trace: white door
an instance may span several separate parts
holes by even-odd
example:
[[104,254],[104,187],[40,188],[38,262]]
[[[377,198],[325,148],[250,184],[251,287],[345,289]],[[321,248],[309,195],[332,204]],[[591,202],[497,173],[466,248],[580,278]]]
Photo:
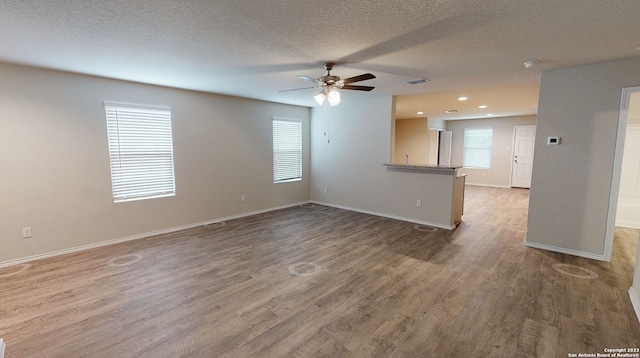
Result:
[[527,125],[525,126],[518,126],[514,127],[514,135],[513,158],[511,187],[531,188],[531,183],[532,169],[534,150],[536,125]]
[[452,135],[452,131],[440,131],[439,152],[438,165],[443,166],[451,166],[451,155]]

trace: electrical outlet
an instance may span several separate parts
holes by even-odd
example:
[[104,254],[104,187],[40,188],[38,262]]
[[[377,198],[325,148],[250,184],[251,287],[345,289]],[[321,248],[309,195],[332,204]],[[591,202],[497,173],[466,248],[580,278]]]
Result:
[[419,198],[417,201],[416,199],[416,207],[420,207],[422,206],[422,202]]
[[240,200],[242,201],[240,202],[245,202],[246,200],[246,196],[245,195],[241,195]]
[[23,238],[31,238],[32,236],[32,228],[30,227],[24,227],[22,230],[22,234]]

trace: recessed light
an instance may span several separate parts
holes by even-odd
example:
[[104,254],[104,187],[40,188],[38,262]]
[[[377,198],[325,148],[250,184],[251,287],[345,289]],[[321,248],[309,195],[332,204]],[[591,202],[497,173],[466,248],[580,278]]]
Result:
[[531,68],[535,67],[539,62],[538,60],[530,60],[532,61],[527,61],[523,63],[523,66],[528,69]]
[[468,100],[468,97],[462,96],[463,97],[459,97],[458,100],[460,101],[464,101]]
[[449,110],[445,110],[445,113],[449,114],[451,113],[455,113],[459,111],[455,109],[451,109]]
[[488,116],[493,116],[493,114],[489,113],[485,115],[487,116],[490,117]]
[[487,105],[482,105],[478,106],[479,109],[483,109],[487,108]]
[[424,113],[425,112],[420,111],[416,113],[418,114],[416,115],[423,115]]

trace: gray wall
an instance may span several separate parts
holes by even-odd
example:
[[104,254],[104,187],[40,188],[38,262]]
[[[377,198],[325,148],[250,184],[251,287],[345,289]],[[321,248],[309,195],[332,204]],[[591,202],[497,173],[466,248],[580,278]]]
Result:
[[[528,224],[527,245],[599,259],[607,259],[605,252],[605,235],[610,195],[616,138],[622,88],[640,85],[640,57],[624,60],[546,72],[542,74],[537,125],[536,143]],[[561,145],[546,146],[547,136],[561,136]]]
[[[0,105],[2,112],[0,119],[0,210],[0,263],[18,259],[186,225],[308,201],[310,177],[308,128],[310,113],[308,108],[133,83],[54,71],[1,64],[0,69]],[[103,105],[104,100],[171,107],[173,111],[173,130],[176,196],[165,198],[114,204],[112,199],[105,113]],[[303,120],[304,181],[273,185],[272,166],[272,138],[271,121],[273,116]],[[33,227],[33,238],[22,239],[21,227]],[[240,195],[246,195],[246,202],[240,202]]]
[[492,164],[490,169],[482,169],[464,168],[460,169],[460,173],[467,174],[466,183],[471,184],[490,186],[505,187],[510,187],[510,180],[513,149],[513,141],[514,127],[521,125],[536,125],[536,115],[532,116],[523,116],[481,119],[467,120],[452,120],[446,121],[446,130],[453,132],[452,147],[452,165],[462,165],[463,156],[464,134],[464,128],[493,128]]
[[[311,156],[312,168],[311,199],[314,201],[355,210],[448,228],[451,224],[452,178],[448,175],[388,171],[382,164],[389,163],[393,134],[394,103],[392,97],[362,98],[343,98],[339,106],[333,107],[324,106],[312,108],[311,133]],[[416,199],[422,200],[422,207],[415,207]]]

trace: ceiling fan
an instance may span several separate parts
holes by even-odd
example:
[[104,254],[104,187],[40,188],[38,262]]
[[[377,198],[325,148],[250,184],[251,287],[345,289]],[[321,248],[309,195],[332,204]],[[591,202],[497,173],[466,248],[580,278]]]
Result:
[[341,80],[340,77],[331,75],[329,71],[333,70],[334,63],[325,63],[324,67],[327,72],[327,75],[316,78],[300,75],[296,77],[315,83],[315,86],[278,91],[283,92],[308,89],[323,88],[322,92],[314,97],[319,104],[322,104],[326,98],[332,107],[340,103],[340,94],[337,90],[347,90],[370,91],[376,88],[372,86],[352,85],[350,83],[358,82],[376,78],[373,74],[367,73]]

